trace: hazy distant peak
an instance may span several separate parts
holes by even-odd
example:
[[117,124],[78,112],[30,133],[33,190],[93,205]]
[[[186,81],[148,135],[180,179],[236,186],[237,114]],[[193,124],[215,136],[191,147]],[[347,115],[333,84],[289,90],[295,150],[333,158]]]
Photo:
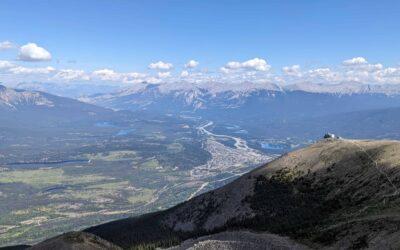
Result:
[[343,94],[359,94],[363,93],[376,94],[397,95],[400,94],[400,86],[396,85],[386,84],[382,85],[376,84],[368,84],[352,81],[354,82],[345,82],[334,84],[310,83],[308,82],[288,85],[283,88],[289,91],[301,91],[313,93],[320,93]]
[[54,103],[45,97],[42,93],[33,91],[17,90],[0,85],[0,106],[4,106],[13,109],[18,109],[19,106],[31,105],[42,106],[53,107]]
[[123,89],[113,95],[123,96],[151,90],[157,90],[162,94],[168,94],[172,92],[190,92],[207,93],[213,96],[226,92],[231,92],[240,94],[253,93],[259,91],[272,91],[276,92],[295,91],[302,91],[312,93],[348,94],[367,93],[375,93],[391,95],[395,95],[400,94],[400,86],[387,84],[382,85],[374,84],[368,84],[352,81],[354,82],[345,82],[332,84],[320,83],[315,83],[305,82],[287,85],[282,85],[268,82],[260,83],[249,82],[235,83],[228,84],[228,83],[215,82],[197,83],[181,82],[171,83],[153,84],[143,83],[134,85]]

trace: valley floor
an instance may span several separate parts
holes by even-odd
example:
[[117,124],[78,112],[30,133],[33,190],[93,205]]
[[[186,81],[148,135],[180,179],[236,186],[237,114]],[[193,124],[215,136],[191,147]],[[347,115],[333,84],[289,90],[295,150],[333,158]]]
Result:
[[[266,153],[250,148],[245,140],[235,136],[211,133],[211,123],[192,123],[188,121],[172,124],[177,128],[171,131],[168,121],[150,120],[130,124],[128,133],[120,134],[121,128],[109,122],[96,123],[95,128],[101,130],[102,138],[92,130],[67,134],[63,137],[49,138],[48,145],[43,146],[47,156],[32,153],[38,160],[33,162],[28,160],[0,163],[0,197],[2,201],[0,208],[0,246],[25,243],[31,244],[64,232],[83,228],[108,221],[167,208],[205,192],[222,186],[261,164],[272,160],[276,155]],[[52,139],[60,148],[65,143],[70,148],[63,154],[56,154],[55,160],[52,154]],[[15,143],[13,151],[22,154],[34,146],[27,144],[24,148]],[[26,143],[34,142],[31,137]],[[85,138],[95,138],[94,142]],[[225,142],[233,141],[232,145]],[[9,157],[3,157],[4,162]]]

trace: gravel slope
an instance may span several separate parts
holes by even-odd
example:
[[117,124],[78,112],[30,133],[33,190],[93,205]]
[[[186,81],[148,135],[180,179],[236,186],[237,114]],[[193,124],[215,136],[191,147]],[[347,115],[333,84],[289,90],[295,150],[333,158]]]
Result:
[[176,247],[169,248],[168,250],[237,250],[243,249],[262,250],[306,250],[311,249],[306,246],[298,244],[286,237],[265,233],[255,233],[247,231],[234,231],[230,232],[224,232],[212,235],[200,237],[201,238],[188,240]]

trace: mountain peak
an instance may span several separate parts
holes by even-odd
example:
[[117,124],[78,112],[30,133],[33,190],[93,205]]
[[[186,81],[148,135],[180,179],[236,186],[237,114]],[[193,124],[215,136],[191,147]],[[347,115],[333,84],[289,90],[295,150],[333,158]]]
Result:
[[32,105],[36,106],[40,106],[53,107],[54,105],[52,101],[45,97],[42,93],[33,91],[18,90],[10,88],[0,85],[0,107],[4,107],[9,109],[13,109],[15,110],[19,108],[19,107]]

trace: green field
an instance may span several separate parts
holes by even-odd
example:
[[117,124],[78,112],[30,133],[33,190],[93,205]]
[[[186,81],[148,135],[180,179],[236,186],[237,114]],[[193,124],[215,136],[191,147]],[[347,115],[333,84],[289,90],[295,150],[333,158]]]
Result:
[[41,188],[53,185],[66,184],[83,184],[96,182],[108,179],[106,177],[94,174],[88,175],[76,176],[72,176],[66,175],[62,169],[38,169],[36,170],[23,170],[0,172],[0,183],[21,183],[35,187]]

